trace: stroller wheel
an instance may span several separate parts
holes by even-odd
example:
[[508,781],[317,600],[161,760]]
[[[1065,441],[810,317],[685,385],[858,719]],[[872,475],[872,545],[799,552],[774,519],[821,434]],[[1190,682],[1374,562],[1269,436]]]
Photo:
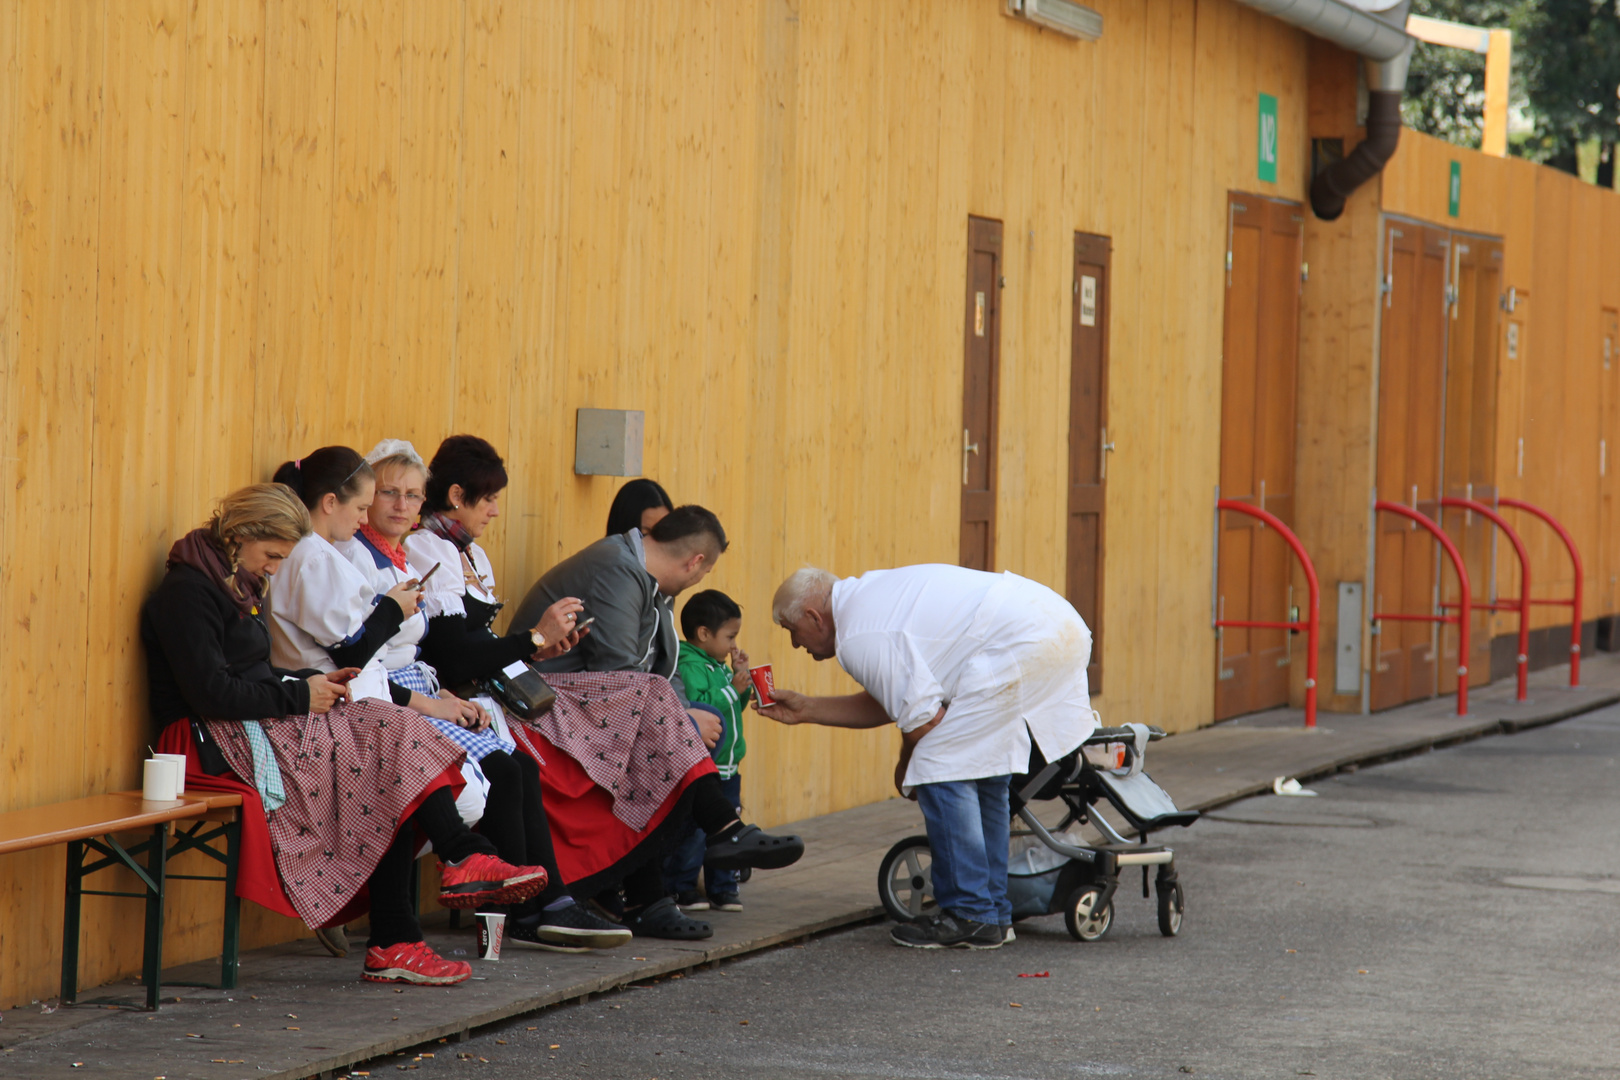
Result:
[[890,849],[880,864],[878,886],[881,902],[890,917],[899,922],[914,921],[937,910],[931,882],[931,848],[925,834],[902,839]]
[[1184,911],[1184,900],[1182,888],[1178,881],[1166,887],[1162,885],[1157,889],[1158,923],[1162,935],[1169,937],[1177,936],[1180,930]]
[[1089,942],[1099,940],[1110,928],[1112,917],[1112,904],[1105,906],[1099,913],[1093,910],[1101,895],[1101,887],[1094,885],[1086,885],[1078,888],[1071,893],[1064,910],[1065,921],[1068,931],[1076,941]]

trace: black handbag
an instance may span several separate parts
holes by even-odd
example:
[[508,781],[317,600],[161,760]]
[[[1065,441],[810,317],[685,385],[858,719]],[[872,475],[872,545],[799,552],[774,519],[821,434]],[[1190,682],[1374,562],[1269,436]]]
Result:
[[552,708],[556,700],[556,693],[533,664],[527,660],[518,660],[486,679],[490,690],[506,711],[523,720],[534,720]]

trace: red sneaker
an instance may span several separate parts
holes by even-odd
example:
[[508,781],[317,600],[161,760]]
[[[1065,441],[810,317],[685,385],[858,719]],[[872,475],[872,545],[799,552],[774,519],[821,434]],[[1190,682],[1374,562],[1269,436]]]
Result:
[[368,950],[362,976],[363,980],[377,982],[400,982],[424,985],[451,985],[467,980],[472,972],[469,963],[444,960],[422,941],[396,944],[385,949],[372,947]]
[[513,904],[529,899],[545,888],[549,877],[541,866],[514,866],[492,855],[478,853],[469,856],[457,864],[441,864],[440,905],[451,908],[471,908],[490,903]]

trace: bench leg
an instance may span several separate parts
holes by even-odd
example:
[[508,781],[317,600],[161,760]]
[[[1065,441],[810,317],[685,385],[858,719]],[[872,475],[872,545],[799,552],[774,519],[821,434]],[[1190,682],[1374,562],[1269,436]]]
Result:
[[147,889],[143,975],[146,986],[146,1007],[148,1011],[157,1011],[160,993],[167,843],[167,824],[154,825],[148,856],[148,874],[152,885]]
[[237,986],[239,969],[240,899],[237,894],[237,881],[239,865],[241,826],[240,819],[227,823],[225,835],[226,851],[224,885],[224,920],[220,984],[222,989],[233,989]]
[[76,998],[80,935],[80,922],[84,848],[83,841],[68,842],[65,884],[61,984],[60,1000],[62,1005],[72,1004]]

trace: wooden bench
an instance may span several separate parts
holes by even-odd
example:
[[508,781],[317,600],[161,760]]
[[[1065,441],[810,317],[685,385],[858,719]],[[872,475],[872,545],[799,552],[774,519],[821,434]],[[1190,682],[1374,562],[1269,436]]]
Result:
[[[143,972],[147,1010],[157,1010],[160,990],[164,902],[168,878],[223,881],[225,888],[225,920],[220,987],[233,988],[237,979],[240,900],[235,896],[240,837],[240,795],[192,791],[174,801],[145,801],[139,792],[118,792],[0,814],[0,855],[68,844],[65,896],[61,987],[61,1002],[71,1004],[77,996],[81,901],[84,894],[140,898],[146,901]],[[188,850],[200,850],[224,865],[220,876],[168,875],[167,858]],[[85,877],[118,864],[131,869],[144,889],[139,893],[84,889]],[[115,834],[148,831],[147,840],[125,847]],[[222,840],[222,850],[211,846]]]

